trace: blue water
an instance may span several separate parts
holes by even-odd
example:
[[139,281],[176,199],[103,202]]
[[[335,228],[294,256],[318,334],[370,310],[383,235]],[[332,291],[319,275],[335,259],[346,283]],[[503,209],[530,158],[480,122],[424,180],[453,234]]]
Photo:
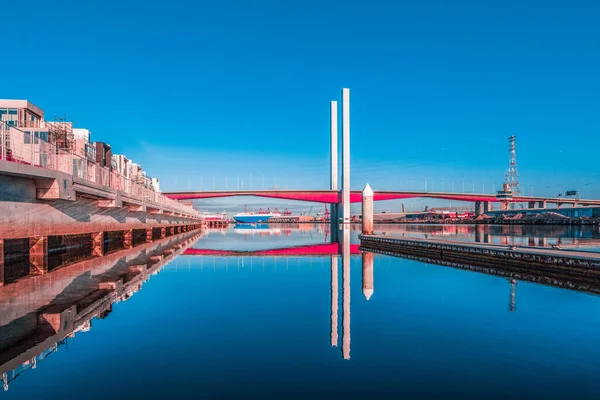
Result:
[[[179,256],[128,300],[115,304],[112,312],[106,319],[94,319],[90,332],[79,332],[51,355],[10,383],[9,391],[0,394],[1,399],[82,399],[249,398],[272,399],[320,398],[499,399],[590,399],[600,397],[600,297],[519,281],[514,291],[514,311],[511,311],[511,285],[506,279],[398,258],[374,255],[374,293],[368,302],[363,295],[361,255],[350,256],[350,332],[343,330],[343,259],[338,258],[338,346],[331,346],[331,257],[242,257]],[[224,235],[215,231],[201,238],[193,247],[227,249],[277,248],[287,244],[293,245],[325,243],[325,231],[291,231],[289,236],[240,236],[230,228]],[[343,359],[343,336],[350,337],[350,359]]]

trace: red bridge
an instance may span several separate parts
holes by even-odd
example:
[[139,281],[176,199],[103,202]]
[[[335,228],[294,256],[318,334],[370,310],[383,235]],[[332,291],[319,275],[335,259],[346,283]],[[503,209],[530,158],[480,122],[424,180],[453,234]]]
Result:
[[[499,199],[493,194],[462,193],[432,192],[391,191],[375,191],[374,196],[374,201],[416,198],[431,198],[455,201],[474,202],[525,202],[539,204],[545,207],[546,203],[582,205],[600,205],[600,200],[589,200],[560,197],[556,198],[525,196],[515,196],[509,199]],[[163,194],[173,199],[180,200],[202,199],[241,196],[254,196],[290,200],[337,204],[341,203],[341,195],[339,191],[329,190],[303,190],[273,189],[271,190],[227,190],[184,192],[172,192]],[[350,191],[350,201],[354,203],[362,201],[362,191]]]

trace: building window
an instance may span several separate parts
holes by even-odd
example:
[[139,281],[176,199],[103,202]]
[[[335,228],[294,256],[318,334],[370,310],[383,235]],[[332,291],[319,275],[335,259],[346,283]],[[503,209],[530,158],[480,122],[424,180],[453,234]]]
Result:
[[5,115],[7,114],[7,110],[5,107],[4,109],[0,109],[0,116]]
[[48,168],[48,154],[41,154],[39,155],[40,159],[40,166]]
[[24,144],[31,144],[31,132],[27,131],[24,134]]
[[11,115],[17,115],[17,109],[8,109],[8,114]]
[[35,144],[38,144],[40,139],[47,142],[48,140],[48,132],[35,132]]

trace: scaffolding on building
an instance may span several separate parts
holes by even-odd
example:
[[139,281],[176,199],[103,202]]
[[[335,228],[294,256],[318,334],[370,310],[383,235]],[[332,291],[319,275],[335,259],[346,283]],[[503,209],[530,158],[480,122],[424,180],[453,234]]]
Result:
[[73,133],[72,122],[68,122],[66,116],[60,117],[54,114],[54,122],[47,122],[50,143],[54,144],[59,149],[73,151],[75,150],[75,138]]

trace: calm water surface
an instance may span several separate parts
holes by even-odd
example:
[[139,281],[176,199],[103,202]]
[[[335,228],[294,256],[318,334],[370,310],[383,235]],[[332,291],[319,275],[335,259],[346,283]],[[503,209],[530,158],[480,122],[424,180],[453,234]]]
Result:
[[[115,304],[107,318],[93,320],[90,331],[76,333],[46,357],[11,380],[1,399],[88,398],[92,399],[237,398],[411,398],[498,398],[592,399],[600,397],[600,298],[592,295],[524,282],[511,283],[503,278],[374,254],[372,268],[360,253],[356,255],[357,231],[339,232],[341,244],[332,255],[331,234],[325,226],[234,227],[206,232],[194,245],[194,255],[180,255],[144,284],[142,289],[127,300]],[[493,241],[543,239],[581,246],[586,241],[592,249],[598,232],[579,230],[509,233],[501,227],[485,227]],[[482,234],[476,227],[394,227],[381,228],[410,236],[439,236],[473,241]],[[211,255],[210,250],[235,250],[243,252],[232,256]],[[4,314],[23,304],[3,304]],[[250,254],[253,250],[266,251],[263,255]]]

